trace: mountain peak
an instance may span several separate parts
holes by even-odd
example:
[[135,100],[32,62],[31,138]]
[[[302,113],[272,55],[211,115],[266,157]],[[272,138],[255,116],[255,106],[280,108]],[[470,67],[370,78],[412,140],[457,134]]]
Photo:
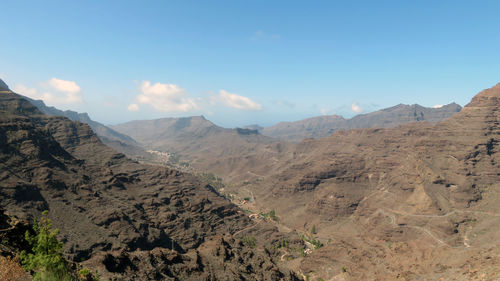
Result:
[[499,83],[494,86],[488,89],[486,89],[482,91],[472,98],[471,102],[464,107],[485,107],[495,105],[495,106],[499,104],[500,102],[500,83]]
[[1,79],[0,80],[0,90],[10,90],[7,84]]

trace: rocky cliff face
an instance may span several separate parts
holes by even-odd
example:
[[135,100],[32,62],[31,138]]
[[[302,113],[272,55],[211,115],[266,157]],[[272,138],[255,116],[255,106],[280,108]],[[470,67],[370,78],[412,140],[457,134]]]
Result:
[[418,280],[424,278],[436,280],[440,278],[462,280],[494,280],[499,277],[496,267],[500,264],[499,256],[500,208],[497,203],[500,197],[500,183],[498,143],[500,136],[500,84],[480,93],[462,110],[450,118],[435,125],[422,122],[404,125],[389,129],[363,129],[335,132],[331,136],[316,140],[310,139],[299,144],[291,157],[280,157],[281,171],[264,176],[260,182],[246,186],[254,195],[262,210],[272,205],[286,226],[308,233],[315,225],[319,239],[327,245],[306,258],[300,266],[301,272],[314,274],[318,277],[337,275],[342,276],[341,266],[347,267],[353,280]]
[[94,132],[100,139],[103,143],[111,147],[117,151],[123,153],[132,158],[154,162],[158,160],[154,156],[147,152],[133,139],[129,136],[120,133],[102,124],[91,119],[87,113],[79,113],[74,111],[68,110],[63,111],[51,106],[46,106],[44,102],[40,100],[35,100],[25,97],[31,104],[35,105],[43,114],[54,116],[61,116],[66,117],[73,121],[81,122],[89,125]]
[[[101,276],[118,280],[218,280],[228,278],[232,280],[264,280],[295,279],[293,275],[282,270],[272,261],[270,253],[261,248],[251,249],[229,234],[243,229],[251,223],[239,209],[220,196],[210,187],[191,176],[169,169],[141,165],[103,145],[88,125],[64,118],[44,115],[33,105],[23,98],[11,92],[0,93],[0,207],[23,220],[29,220],[40,215],[43,210],[49,210],[49,215],[60,232],[60,237],[65,243],[67,256],[99,269]],[[222,268],[231,268],[230,272],[224,272]]]

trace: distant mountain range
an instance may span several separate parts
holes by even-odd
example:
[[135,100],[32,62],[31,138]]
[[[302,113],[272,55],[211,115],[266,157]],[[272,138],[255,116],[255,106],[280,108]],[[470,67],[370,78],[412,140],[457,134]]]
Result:
[[[393,107],[366,114],[357,115],[349,120],[337,115],[315,117],[293,122],[282,122],[266,128],[256,125],[252,125],[242,128],[230,129],[219,127],[202,116],[133,121],[112,126],[106,126],[91,119],[87,113],[80,113],[69,110],[63,111],[51,106],[46,106],[43,101],[26,98],[44,114],[55,116],[63,116],[72,120],[87,123],[105,144],[134,159],[152,162],[162,162],[166,160],[157,154],[146,152],[150,150],[166,152],[175,156],[168,159],[187,163],[197,170],[212,172],[224,177],[229,180],[253,178],[262,172],[276,169],[272,164],[277,160],[276,155],[288,150],[292,151],[295,144],[307,138],[322,138],[330,135],[337,130],[344,130],[358,128],[387,128],[406,123],[426,121],[433,124],[446,119],[462,109],[460,105],[453,103],[437,108],[428,108],[418,105],[406,105],[400,104]],[[269,165],[265,166],[253,164],[268,159]],[[0,80],[0,88],[8,89],[7,84]]]
[[[384,128],[393,127],[406,123],[426,121],[433,124],[446,119],[462,109],[460,105],[453,103],[439,108],[428,108],[418,105],[400,105],[347,119],[337,115],[316,117],[294,122],[283,122],[271,127],[264,128],[257,125],[253,125],[242,128],[230,129],[219,127],[202,116],[132,121],[112,126],[111,129],[125,135],[131,136],[135,140],[144,148],[172,153],[177,155],[177,159],[191,164],[196,170],[209,171],[221,176],[228,180],[255,178],[263,172],[274,170],[277,156],[285,151],[292,151],[295,144],[306,138],[320,138],[328,136],[338,130],[360,128]],[[262,163],[265,158],[268,164],[264,166],[254,163]]]
[[25,221],[47,209],[65,244],[65,255],[99,272],[103,278],[118,280],[299,280],[298,275],[313,280],[499,280],[500,248],[500,175],[499,171],[500,113],[500,84],[479,93],[462,109],[454,103],[438,109],[401,105],[348,119],[337,116],[318,117],[295,122],[291,129],[278,134],[295,142],[284,141],[260,134],[258,126],[232,129],[221,128],[201,116],[126,122],[103,130],[120,145],[129,142],[142,151],[150,149],[172,153],[183,164],[191,166],[197,171],[211,172],[224,179],[224,186],[213,187],[208,180],[166,167],[147,165],[132,161],[104,145],[89,126],[60,116],[49,116],[41,111],[91,122],[87,115],[61,111],[27,99],[10,91],[4,83],[0,83],[0,255],[19,253],[19,244],[9,243],[5,233],[22,238],[6,217],[13,216]]
[[455,103],[452,103],[438,108],[429,108],[421,106],[417,104],[411,105],[400,104],[395,106],[370,113],[358,115],[350,119],[346,119],[338,115],[322,116],[315,117],[293,122],[282,122],[272,126],[263,128],[258,130],[264,135],[293,142],[299,142],[306,138],[320,138],[328,136],[338,130],[342,130],[361,128],[391,128],[405,123],[426,121],[432,124],[437,123],[448,118],[461,110],[461,106]]
[[[152,149],[172,153],[181,161],[185,161],[198,170],[211,172],[222,175],[229,179],[235,176],[242,178],[249,173],[257,173],[261,172],[252,170],[253,163],[260,162],[265,159],[269,160],[269,164],[273,163],[272,158],[288,145],[284,142],[259,134],[257,130],[243,128],[229,129],[220,127],[201,116],[180,118],[166,118],[151,120],[133,121],[112,126],[112,129],[132,137],[146,149]],[[259,165],[259,169],[272,169],[272,165],[266,166]]]

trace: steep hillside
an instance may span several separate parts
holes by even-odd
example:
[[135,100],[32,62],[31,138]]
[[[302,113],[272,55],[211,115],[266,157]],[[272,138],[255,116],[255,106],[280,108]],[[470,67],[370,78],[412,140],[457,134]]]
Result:
[[0,90],[9,90],[9,88],[7,84],[1,79],[0,80]]
[[259,173],[267,172],[276,168],[276,155],[285,153],[291,145],[262,135],[255,130],[238,128],[234,129],[227,129],[217,126],[202,116],[197,117],[175,118],[168,118],[152,120],[134,121],[111,127],[117,131],[130,136],[142,144],[145,148],[167,152],[175,154],[182,161],[188,161],[197,171],[209,171],[233,181],[258,177]]
[[280,236],[277,231],[264,223],[255,226],[238,208],[220,196],[209,186],[193,177],[174,170],[143,165],[128,159],[103,144],[88,125],[65,118],[44,115],[25,98],[3,89],[0,93],[0,208],[22,220],[31,220],[46,209],[56,228],[60,228],[60,239],[65,242],[65,251],[68,257],[98,270],[103,278],[117,280],[294,280],[295,276],[280,268],[272,259],[271,252],[261,247],[261,240],[254,249],[232,235],[251,226],[259,236],[259,231],[266,233],[262,242]]
[[53,116],[61,116],[69,118],[71,120],[81,122],[89,125],[91,128],[97,135],[103,143],[111,147],[117,151],[125,154],[133,159],[144,160],[151,162],[158,162],[162,160],[153,155],[147,152],[131,137],[120,133],[102,124],[91,119],[87,113],[80,113],[69,110],[63,111],[53,107],[46,106],[44,102],[40,100],[34,100],[27,97],[24,97],[39,109],[42,113]]
[[350,119],[346,119],[336,115],[315,117],[293,122],[282,122],[272,126],[264,128],[260,131],[263,135],[294,142],[299,142],[307,138],[320,138],[328,136],[334,132],[341,129],[372,128],[391,128],[406,123],[426,121],[433,124],[446,119],[462,109],[460,105],[452,103],[438,108],[427,108],[417,104],[411,105],[406,105],[400,104],[396,106],[365,114],[358,115]]
[[[462,111],[435,125],[424,122],[408,124],[389,129],[362,129],[347,131],[340,130],[328,137],[317,140],[310,139],[300,143],[293,153],[293,160],[286,157],[280,158],[281,167],[279,172],[266,174],[259,182],[243,186],[255,196],[256,209],[269,210],[272,205],[284,226],[305,233],[313,233],[325,246],[309,255],[298,267],[301,272],[320,278],[336,276],[353,280],[491,280],[499,280],[500,248],[500,183],[498,143],[500,136],[500,84],[478,94]],[[241,186],[235,186],[232,191],[240,193]]]
[[[120,133],[102,124],[91,119],[87,113],[79,113],[74,111],[68,110],[63,111],[51,106],[47,106],[42,100],[34,100],[30,98],[22,96],[25,99],[38,108],[38,110],[45,114],[52,116],[61,116],[69,118],[71,120],[88,124],[97,135],[98,135],[102,142],[118,151],[136,159],[145,160],[152,162],[156,162],[160,160],[155,157],[141,148],[135,140],[128,136]],[[11,91],[4,81],[0,79],[0,90]]]
[[87,113],[80,113],[73,111],[69,110],[63,111],[53,107],[46,106],[44,102],[40,100],[35,100],[25,97],[29,101],[39,109],[42,113],[53,116],[61,116],[69,118],[70,120],[77,121],[88,124],[92,129],[99,137],[103,137],[110,140],[117,140],[126,143],[132,144],[136,144],[135,140],[128,136],[115,131],[104,125],[91,119]]

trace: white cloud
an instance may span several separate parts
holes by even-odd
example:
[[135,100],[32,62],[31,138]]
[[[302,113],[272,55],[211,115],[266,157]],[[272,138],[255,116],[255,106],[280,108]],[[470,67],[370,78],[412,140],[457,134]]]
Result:
[[71,81],[63,80],[55,78],[51,78],[48,82],[49,85],[56,90],[65,93],[71,94],[75,94],[80,93],[81,89],[75,82]]
[[230,107],[242,110],[251,110],[255,111],[262,110],[262,105],[253,101],[250,99],[246,97],[231,93],[228,92],[224,90],[220,90],[219,93],[218,98],[226,105]]
[[436,108],[435,109],[443,107],[445,105],[439,104],[435,104],[437,105],[432,106],[432,108]]
[[358,105],[356,103],[352,103],[351,106],[351,110],[356,113],[360,113],[362,110],[362,108]]
[[134,112],[139,110],[139,106],[138,105],[133,103],[134,104],[131,104],[128,106],[128,110]]
[[329,110],[325,108],[321,108],[320,111],[321,114],[324,115],[328,115]]
[[42,100],[46,103],[50,105],[61,105],[81,103],[82,102],[81,89],[75,82],[53,78],[48,81],[41,83],[42,87],[49,88],[49,90],[55,90],[56,93],[49,91],[43,91],[36,88],[30,88],[22,84],[19,84],[14,87],[14,91],[18,93],[37,100]]
[[199,108],[195,100],[195,99],[189,97],[185,90],[174,84],[169,84],[157,83],[153,84],[149,81],[142,81],[140,88],[141,94],[136,97],[137,102],[141,104],[148,104],[161,111],[170,112],[184,112]]
[[30,88],[22,84],[18,84],[14,87],[13,91],[17,93],[34,99],[40,99],[39,96],[38,91],[34,88]]

